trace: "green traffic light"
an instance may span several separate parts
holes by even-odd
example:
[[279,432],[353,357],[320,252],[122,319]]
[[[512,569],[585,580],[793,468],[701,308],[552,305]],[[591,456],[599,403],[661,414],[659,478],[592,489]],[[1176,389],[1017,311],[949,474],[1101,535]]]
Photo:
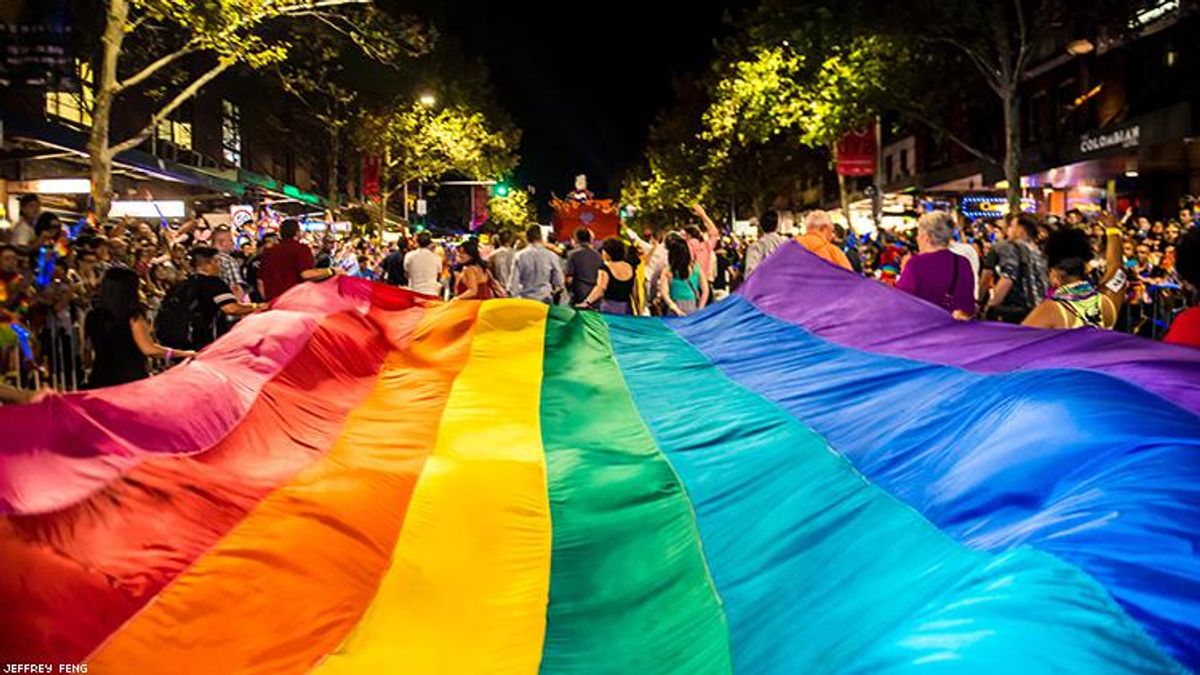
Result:
[[494,194],[499,197],[506,197],[509,195],[510,189],[508,185],[504,183],[499,183],[494,186]]

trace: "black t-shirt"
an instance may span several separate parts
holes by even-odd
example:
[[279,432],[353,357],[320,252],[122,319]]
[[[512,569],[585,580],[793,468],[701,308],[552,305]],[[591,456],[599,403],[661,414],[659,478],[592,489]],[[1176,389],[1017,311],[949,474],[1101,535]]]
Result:
[[194,275],[187,282],[197,284],[197,300],[196,311],[192,321],[193,349],[199,349],[213,342],[219,333],[219,326],[217,320],[221,307],[238,301],[226,283],[218,277],[203,275]]
[[397,250],[385,257],[382,263],[382,268],[384,272],[384,281],[390,285],[401,286],[406,285],[407,281],[404,269],[404,260],[405,252]]
[[572,304],[581,303],[589,295],[596,284],[598,272],[603,263],[602,256],[589,246],[584,246],[571,251],[567,258],[565,276],[571,277],[570,293]]
[[259,273],[263,260],[264,252],[259,252],[250,258],[244,263],[242,271],[243,278],[249,288],[249,292],[252,300],[263,303],[264,299],[259,291],[257,282]]
[[985,253],[981,261],[981,269],[995,272],[999,265],[999,259],[994,246],[993,246]]
[[134,381],[148,377],[146,358],[137,345],[133,337],[130,320],[116,320],[103,309],[95,308],[88,313],[84,327],[85,336],[92,346],[94,353],[94,359],[87,385],[89,389],[116,385]]

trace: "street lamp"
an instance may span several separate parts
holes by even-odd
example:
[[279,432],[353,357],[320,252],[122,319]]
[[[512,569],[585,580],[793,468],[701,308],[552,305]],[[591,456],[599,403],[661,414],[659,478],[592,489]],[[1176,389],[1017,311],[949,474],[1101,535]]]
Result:
[[1090,53],[1095,49],[1095,45],[1089,40],[1085,38],[1074,40],[1066,44],[1066,51],[1071,54],[1076,56],[1083,55]]
[[436,103],[436,98],[434,94],[427,92],[421,94],[418,99],[420,104],[426,107],[433,107]]

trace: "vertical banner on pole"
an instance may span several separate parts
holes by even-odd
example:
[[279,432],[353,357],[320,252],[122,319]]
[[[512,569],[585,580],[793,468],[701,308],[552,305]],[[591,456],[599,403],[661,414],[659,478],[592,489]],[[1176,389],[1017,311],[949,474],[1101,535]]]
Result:
[[875,172],[877,147],[875,129],[872,125],[848,133],[838,142],[836,152],[836,165],[837,175],[851,177],[872,176]]
[[378,197],[381,191],[380,169],[381,165],[379,156],[366,155],[363,159],[362,182],[363,196],[367,199]]
[[473,185],[470,187],[472,194],[472,209],[470,225],[470,229],[473,231],[479,228],[483,223],[487,221],[489,214],[487,206],[489,195],[488,185]]

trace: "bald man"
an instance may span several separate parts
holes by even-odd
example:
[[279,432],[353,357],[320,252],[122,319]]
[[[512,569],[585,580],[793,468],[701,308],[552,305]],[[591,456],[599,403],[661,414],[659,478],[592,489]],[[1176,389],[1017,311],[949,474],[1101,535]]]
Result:
[[806,215],[804,221],[804,233],[796,237],[796,241],[813,253],[831,263],[852,271],[852,265],[843,251],[834,243],[835,235],[834,226],[827,213],[821,210],[813,210]]

